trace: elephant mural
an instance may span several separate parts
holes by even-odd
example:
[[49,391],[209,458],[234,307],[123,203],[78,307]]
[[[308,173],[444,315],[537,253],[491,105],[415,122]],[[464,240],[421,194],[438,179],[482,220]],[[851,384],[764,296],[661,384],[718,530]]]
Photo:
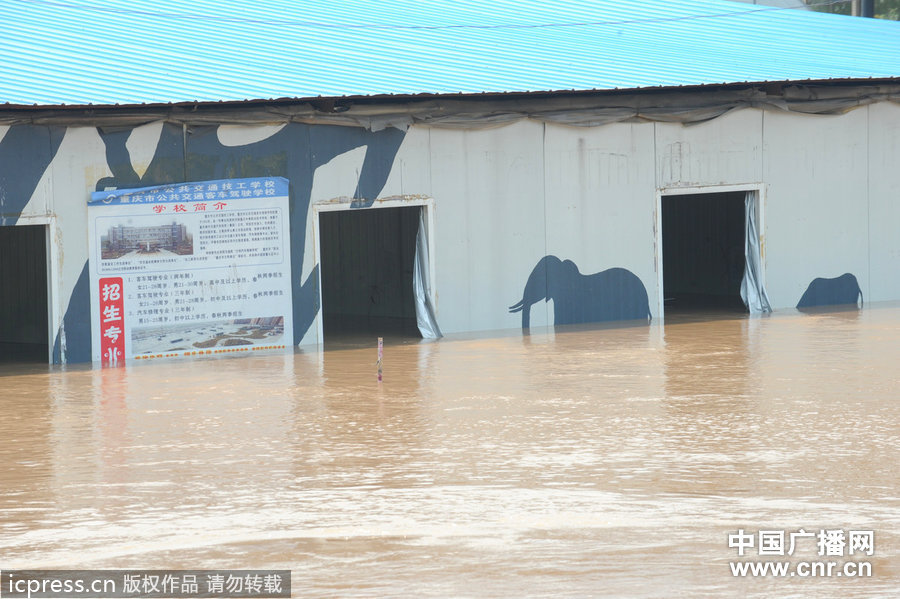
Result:
[[832,278],[815,278],[809,285],[796,306],[800,310],[819,306],[842,305],[851,305],[855,308],[862,304],[863,296],[856,277],[850,273],[846,273],[838,277]]
[[561,261],[557,256],[549,255],[541,259],[533,269],[526,283],[521,301],[509,307],[510,313],[522,312],[522,329],[530,328],[530,307],[539,301],[552,299],[554,303],[554,324],[558,325],[627,320],[643,320],[648,323],[652,318],[646,289],[640,279],[627,269],[613,268],[590,275],[582,275],[575,263],[569,260]]

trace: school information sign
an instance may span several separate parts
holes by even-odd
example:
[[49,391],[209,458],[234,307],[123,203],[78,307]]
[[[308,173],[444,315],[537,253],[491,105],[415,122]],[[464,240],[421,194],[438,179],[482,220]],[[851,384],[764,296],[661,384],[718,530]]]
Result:
[[93,360],[108,366],[119,366],[130,360],[195,356],[278,348],[293,344],[289,229],[288,180],[279,177],[267,178],[219,180],[92,193],[88,207],[90,251],[91,310]]

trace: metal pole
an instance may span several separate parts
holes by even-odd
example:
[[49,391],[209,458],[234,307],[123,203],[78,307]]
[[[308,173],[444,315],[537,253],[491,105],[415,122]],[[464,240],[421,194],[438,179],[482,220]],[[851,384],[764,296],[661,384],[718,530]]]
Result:
[[874,18],[874,0],[861,0],[861,8],[860,15],[863,17]]
[[377,341],[377,346],[378,358],[376,363],[377,369],[377,378],[378,382],[382,382],[382,375],[383,353],[383,338],[378,336]]

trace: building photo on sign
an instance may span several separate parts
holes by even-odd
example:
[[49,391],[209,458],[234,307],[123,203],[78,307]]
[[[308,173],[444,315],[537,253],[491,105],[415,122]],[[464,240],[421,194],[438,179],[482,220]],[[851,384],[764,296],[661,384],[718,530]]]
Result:
[[132,219],[128,219],[123,223],[110,223],[107,234],[100,237],[101,247],[101,260],[124,258],[139,258],[150,257],[154,255],[193,255],[193,244],[192,237],[184,224],[174,221],[170,224],[147,224],[142,226]]

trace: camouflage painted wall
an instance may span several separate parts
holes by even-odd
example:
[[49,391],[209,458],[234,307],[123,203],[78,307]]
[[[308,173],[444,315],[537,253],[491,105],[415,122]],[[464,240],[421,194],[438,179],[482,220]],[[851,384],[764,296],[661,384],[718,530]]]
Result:
[[716,190],[721,186],[753,186],[764,190],[762,228],[766,285],[773,308],[794,308],[813,280],[852,273],[867,303],[900,299],[900,237],[895,233],[900,221],[900,171],[900,105],[883,102],[831,117],[743,109],[700,124],[642,122],[576,127],[525,120],[493,128],[411,126],[407,131],[390,128],[375,132],[355,127],[301,124],[184,126],[160,121],[137,127],[0,126],[0,218],[5,226],[46,217],[55,249],[51,256],[54,359],[75,362],[90,359],[89,298],[87,283],[87,201],[90,191],[232,177],[284,176],[291,182],[291,228],[295,342],[314,342],[319,308],[311,206],[344,195],[365,208],[377,198],[405,195],[434,197],[435,284],[438,320],[445,333],[522,327],[523,315],[509,309],[522,299],[529,304],[528,325],[535,327],[620,313],[584,303],[593,293],[528,292],[527,283],[541,278],[534,271],[551,259],[580,273],[566,289],[611,269],[626,269],[633,293],[621,294],[643,304],[644,294],[654,323],[661,321],[658,195],[672,189]]
[[[318,310],[317,272],[301,277],[307,230],[306,222],[315,170],[338,156],[358,148],[366,151],[361,167],[354,175],[355,198],[372,201],[381,192],[405,133],[395,128],[372,132],[359,128],[323,125],[286,124],[273,133],[266,127],[263,139],[248,141],[246,135],[232,136],[232,143],[223,143],[218,126],[183,127],[178,125],[160,123],[139,134],[135,144],[136,127],[96,128],[96,134],[102,142],[103,162],[86,165],[81,171],[93,190],[142,187],[176,182],[245,177],[283,176],[291,182],[290,202],[291,216],[295,344],[299,342],[312,323]],[[69,163],[72,157],[58,154],[65,136],[92,137],[91,131],[23,125],[9,128],[0,140],[0,214],[10,215],[3,224],[14,225],[19,215],[29,213],[28,204],[35,201],[41,179],[48,176],[48,168],[55,159],[62,163],[55,179],[65,179],[81,173]],[[89,296],[87,263],[83,260],[77,277],[68,290],[61,331],[56,334],[53,351],[55,363],[61,361],[63,343],[67,362],[81,362],[90,360]],[[64,202],[86,203],[86,195],[73,198],[51,197],[50,213],[57,215],[60,228],[85,230],[86,216],[82,209],[68,210]],[[85,239],[80,243],[73,241],[72,246],[87,244]],[[152,151],[148,153],[146,144],[152,144]]]

